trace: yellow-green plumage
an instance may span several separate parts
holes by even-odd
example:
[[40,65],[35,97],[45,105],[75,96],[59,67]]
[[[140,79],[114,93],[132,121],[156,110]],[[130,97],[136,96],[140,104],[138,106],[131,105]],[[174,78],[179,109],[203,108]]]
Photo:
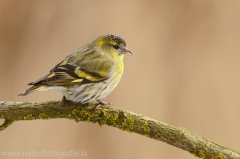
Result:
[[114,35],[106,35],[98,38],[92,42],[82,47],[66,57],[66,58],[52,69],[49,74],[35,82],[30,83],[28,84],[33,86],[20,95],[23,96],[35,91],[54,91],[62,94],[69,100],[82,103],[82,104],[89,103],[105,98],[116,87],[120,80],[122,75],[124,66],[123,63],[123,58],[124,54],[132,54],[126,47],[126,43],[121,37]]

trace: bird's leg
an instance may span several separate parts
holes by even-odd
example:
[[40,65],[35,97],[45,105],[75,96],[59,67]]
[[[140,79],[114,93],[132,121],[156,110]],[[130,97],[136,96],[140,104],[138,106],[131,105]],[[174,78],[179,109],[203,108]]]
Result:
[[112,103],[111,102],[107,102],[99,100],[97,100],[98,104],[95,108],[95,111],[101,107],[101,106],[106,105],[112,105]]
[[63,105],[66,105],[67,101],[66,97],[64,96],[63,95],[62,100]]
[[98,103],[102,105],[112,105],[112,103],[111,102],[107,102],[99,100],[97,100]]

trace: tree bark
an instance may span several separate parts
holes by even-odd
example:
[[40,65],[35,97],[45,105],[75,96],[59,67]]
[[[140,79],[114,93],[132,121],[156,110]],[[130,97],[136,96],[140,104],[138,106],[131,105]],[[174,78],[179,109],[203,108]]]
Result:
[[120,129],[124,131],[132,132],[157,140],[165,142],[169,144],[185,150],[198,157],[206,159],[240,159],[240,153],[207,140],[190,132],[184,128],[174,126],[149,118],[145,116],[128,111],[113,107],[114,106],[104,105],[96,108],[96,104],[84,105],[73,103],[69,101],[64,102],[58,101],[49,101],[47,102],[0,102],[0,118],[5,119],[4,123],[0,127],[0,131],[4,130],[11,124],[16,121],[23,120],[51,119],[56,118],[65,118],[73,120],[77,122],[82,121],[97,123],[100,125],[106,125],[115,127]]

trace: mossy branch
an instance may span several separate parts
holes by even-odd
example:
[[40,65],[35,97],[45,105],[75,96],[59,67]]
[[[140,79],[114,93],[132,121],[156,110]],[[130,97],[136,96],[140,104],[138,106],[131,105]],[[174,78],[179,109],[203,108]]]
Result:
[[110,106],[101,106],[99,109],[95,110],[96,105],[94,104],[84,106],[70,102],[63,103],[60,101],[49,101],[47,102],[0,102],[0,118],[5,119],[4,123],[0,127],[0,131],[6,128],[15,121],[24,120],[50,119],[57,118],[66,118],[74,120],[77,122],[81,121],[85,121],[94,123],[98,123],[100,125],[107,125],[115,127],[125,131],[134,132],[141,135],[157,140],[162,141],[187,151],[196,156],[201,158],[208,159],[240,159],[240,153],[236,151],[232,150],[209,141],[201,137],[191,133],[184,128],[180,127],[176,127],[147,117],[142,115]]

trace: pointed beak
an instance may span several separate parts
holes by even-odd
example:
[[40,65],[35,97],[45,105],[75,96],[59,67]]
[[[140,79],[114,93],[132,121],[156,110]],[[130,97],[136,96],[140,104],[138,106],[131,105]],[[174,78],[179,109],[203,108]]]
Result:
[[125,46],[122,50],[122,54],[127,54],[132,56],[134,54],[126,47]]

